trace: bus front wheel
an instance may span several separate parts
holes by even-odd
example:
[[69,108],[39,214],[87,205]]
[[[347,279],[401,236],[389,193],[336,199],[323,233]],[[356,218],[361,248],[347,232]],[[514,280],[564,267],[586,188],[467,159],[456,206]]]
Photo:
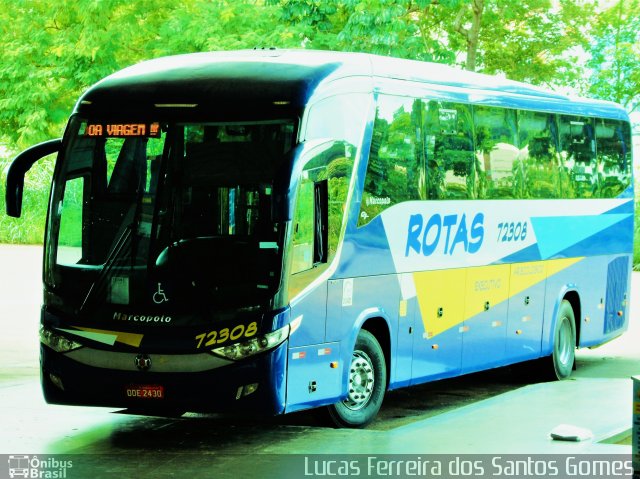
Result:
[[384,354],[380,345],[373,334],[363,329],[358,335],[349,368],[349,379],[347,398],[328,407],[329,417],[338,427],[364,427],[374,419],[380,408],[385,394],[387,377],[386,364]]

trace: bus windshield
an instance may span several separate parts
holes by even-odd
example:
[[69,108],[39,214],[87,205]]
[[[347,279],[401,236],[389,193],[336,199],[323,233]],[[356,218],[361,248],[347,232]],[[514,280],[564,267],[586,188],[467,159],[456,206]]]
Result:
[[157,122],[109,122],[75,118],[71,124],[71,132],[54,185],[47,251],[50,274],[48,280],[66,304],[78,300],[72,307],[90,313],[94,304],[133,305],[176,309],[196,306],[206,297],[208,316],[226,310],[257,310],[268,307],[279,287],[284,229],[273,218],[272,200],[275,174],[283,166],[294,141],[294,124],[289,121],[201,124],[172,124]]

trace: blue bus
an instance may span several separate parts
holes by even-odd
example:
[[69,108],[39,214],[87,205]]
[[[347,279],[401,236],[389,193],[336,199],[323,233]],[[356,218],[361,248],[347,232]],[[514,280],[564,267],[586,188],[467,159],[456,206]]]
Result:
[[40,325],[42,389],[48,403],[120,407],[144,411],[259,411],[274,415],[323,406],[338,426],[363,427],[375,417],[388,390],[530,360],[550,379],[567,379],[574,368],[575,348],[596,346],[620,336],[627,328],[633,233],[633,193],[630,123],[624,109],[613,103],[568,97],[524,84],[434,64],[362,54],[309,51],[259,50],[193,54],[151,60],[115,73],[90,88],[77,102],[63,137],[31,147],[13,160],[7,177],[7,213],[20,216],[24,174],[41,157],[57,153],[49,205],[44,252],[44,298]]

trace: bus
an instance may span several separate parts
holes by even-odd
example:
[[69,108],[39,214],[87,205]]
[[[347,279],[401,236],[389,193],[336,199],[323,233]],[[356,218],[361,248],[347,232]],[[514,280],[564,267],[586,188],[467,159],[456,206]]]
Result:
[[116,407],[151,413],[162,411],[259,411],[270,416],[323,406],[337,426],[362,427],[373,421],[388,390],[530,360],[547,379],[565,379],[573,372],[576,347],[597,347],[627,330],[634,218],[630,123],[624,110],[614,103],[569,97],[529,85],[434,64],[365,54],[290,50],[251,50],[192,54],[155,59],[122,70],[93,85],[78,101],[62,138],[36,145],[14,158],[7,175],[7,213],[20,216],[25,172],[42,156],[57,154],[46,224],[40,340],[42,390],[48,403]]

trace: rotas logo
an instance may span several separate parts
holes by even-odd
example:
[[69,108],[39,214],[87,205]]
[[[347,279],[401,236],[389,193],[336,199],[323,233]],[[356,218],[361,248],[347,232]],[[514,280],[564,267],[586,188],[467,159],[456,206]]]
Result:
[[473,217],[469,227],[466,214],[459,215],[457,214],[441,215],[437,213],[430,216],[427,221],[422,214],[411,215],[409,219],[405,252],[407,258],[411,252],[428,256],[438,251],[446,255],[452,255],[463,251],[472,254],[478,253],[484,238],[484,213],[478,213]]

